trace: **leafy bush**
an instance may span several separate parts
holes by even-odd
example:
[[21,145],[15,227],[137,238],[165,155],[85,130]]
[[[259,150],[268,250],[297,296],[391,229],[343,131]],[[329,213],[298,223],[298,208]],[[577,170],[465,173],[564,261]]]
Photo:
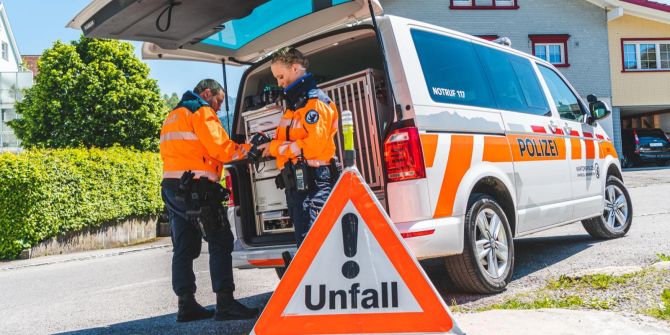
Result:
[[161,163],[158,154],[114,147],[107,149],[51,149],[31,150],[16,154],[0,154],[0,258],[15,258],[22,249],[30,247],[45,239],[89,227],[97,227],[103,223],[132,216],[155,214],[164,208],[160,197]]

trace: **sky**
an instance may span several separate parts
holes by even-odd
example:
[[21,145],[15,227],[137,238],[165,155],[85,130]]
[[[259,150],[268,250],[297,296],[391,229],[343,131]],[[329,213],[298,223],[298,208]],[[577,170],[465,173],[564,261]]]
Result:
[[[8,16],[21,55],[40,55],[44,49],[50,48],[56,40],[68,42],[79,38],[81,31],[65,27],[67,23],[83,9],[92,0],[0,0],[5,6]],[[149,60],[145,61],[151,68],[150,76],[158,81],[162,94],[168,94],[177,93],[180,97],[182,93],[193,88],[199,80],[206,78],[215,79],[223,84],[221,65],[209,63],[159,60]],[[236,96],[239,83],[242,73],[242,69],[232,66],[228,66],[228,87],[232,97]],[[140,48],[142,43],[134,42],[137,56],[141,58]]]

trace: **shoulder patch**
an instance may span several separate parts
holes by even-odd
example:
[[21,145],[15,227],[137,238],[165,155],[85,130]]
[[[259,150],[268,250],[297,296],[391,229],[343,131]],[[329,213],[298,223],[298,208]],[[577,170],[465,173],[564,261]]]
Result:
[[305,121],[309,124],[315,124],[319,119],[319,113],[315,110],[309,110],[305,116]]

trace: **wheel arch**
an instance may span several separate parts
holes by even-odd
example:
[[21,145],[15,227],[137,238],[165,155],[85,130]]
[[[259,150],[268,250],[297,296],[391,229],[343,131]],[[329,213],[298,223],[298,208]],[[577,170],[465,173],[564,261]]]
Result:
[[[509,221],[513,236],[516,236],[516,224],[518,221],[516,207],[516,201],[514,184],[505,172],[499,167],[491,163],[484,162],[472,168],[468,171],[462,180],[457,192],[454,210],[454,215],[464,215],[469,207],[472,194],[477,193],[481,193],[486,194],[494,198],[498,201]],[[510,162],[509,170],[512,170]]]
[[607,177],[612,176],[614,176],[623,181],[623,177],[621,172],[617,165],[612,163],[612,164],[609,165],[607,171]]
[[[516,213],[514,201],[509,191],[502,181],[499,180],[494,177],[486,177],[479,180],[472,189],[471,196],[474,194],[485,194],[494,198],[503,210],[508,219],[513,236],[516,236]],[[473,197],[470,197],[468,205],[470,207],[470,201]]]

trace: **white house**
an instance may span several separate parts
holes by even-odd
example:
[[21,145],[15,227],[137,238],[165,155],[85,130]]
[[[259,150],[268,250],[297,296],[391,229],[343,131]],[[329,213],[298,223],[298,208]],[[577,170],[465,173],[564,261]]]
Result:
[[23,67],[20,54],[9,22],[4,4],[0,1],[0,152],[5,151],[18,151],[20,147],[20,143],[7,123],[17,117],[14,108],[15,102],[23,97],[21,95],[23,89],[30,87],[33,83],[33,77],[31,72]]

